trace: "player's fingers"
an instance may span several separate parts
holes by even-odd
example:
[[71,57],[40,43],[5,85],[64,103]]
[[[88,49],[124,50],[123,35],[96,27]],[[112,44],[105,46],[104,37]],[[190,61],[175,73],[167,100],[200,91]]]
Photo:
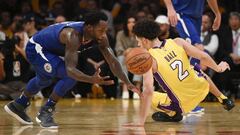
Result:
[[172,15],[170,18],[169,16],[169,19],[171,26],[175,27],[173,26],[175,26],[174,23],[174,17]]
[[144,96],[141,92],[139,95],[140,100],[141,99],[145,98],[144,97]]
[[105,80],[107,81],[102,81],[101,84],[104,85],[110,85],[114,84],[114,81],[112,80]]
[[178,21],[177,15],[175,15],[174,18],[174,26],[176,26]]
[[218,22],[215,22],[212,27],[213,31],[217,31],[219,28],[218,24],[216,23]]
[[99,75],[101,71],[101,70],[98,66],[96,69],[96,73],[94,74]]
[[103,80],[108,79],[111,77],[109,76],[103,76],[102,78]]
[[217,30],[216,29],[215,24],[213,24],[212,27],[213,31]]
[[231,70],[230,66],[228,64],[227,69],[230,70]]
[[106,61],[103,60],[99,62],[99,66],[100,66]]

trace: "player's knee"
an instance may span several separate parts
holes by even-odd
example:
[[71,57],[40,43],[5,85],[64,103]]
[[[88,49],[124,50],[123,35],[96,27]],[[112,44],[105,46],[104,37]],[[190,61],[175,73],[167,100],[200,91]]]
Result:
[[68,78],[64,78],[64,79],[58,81],[55,87],[54,88],[54,92],[58,95],[62,97],[64,96],[66,92],[72,88],[73,88],[73,87],[76,83],[76,81],[72,79]]
[[51,80],[41,80],[40,78],[36,77],[32,79],[31,79],[28,84],[27,87],[27,89],[26,90],[31,93],[34,94],[36,93],[42,89],[50,85],[52,82]]
[[53,80],[47,79],[49,80],[45,80],[38,78],[36,78],[36,85],[41,89],[46,87],[50,85],[51,85],[52,81]]

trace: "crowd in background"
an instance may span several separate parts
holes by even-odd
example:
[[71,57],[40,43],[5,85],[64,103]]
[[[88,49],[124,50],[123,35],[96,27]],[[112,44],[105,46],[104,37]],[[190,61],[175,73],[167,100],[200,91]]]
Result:
[[[178,33],[174,28],[170,26],[167,16],[167,10],[162,0],[72,0],[1,0],[0,3],[0,90],[0,99],[12,99],[18,96],[25,87],[28,80],[34,76],[34,72],[28,63],[24,51],[27,41],[38,31],[54,23],[60,23],[66,21],[83,21],[83,15],[89,11],[96,10],[103,12],[108,16],[108,36],[110,45],[122,65],[124,70],[135,85],[140,88],[142,84],[141,76],[134,75],[128,72],[124,63],[125,52],[128,48],[137,47],[137,43],[134,35],[132,29],[135,23],[140,20],[145,18],[154,20],[158,23],[161,30],[159,38],[161,40],[178,37]],[[210,69],[202,66],[203,71],[210,75],[219,88],[227,95],[233,98],[240,98],[240,67],[240,4],[238,0],[218,0],[219,6],[222,16],[222,21],[220,29],[215,32],[211,30],[214,18],[213,13],[211,13],[207,4],[202,19],[202,25],[201,38],[205,51],[213,57],[216,62],[227,61],[230,65],[232,71],[227,71],[221,74],[216,73]],[[94,74],[96,67],[101,66],[101,75],[109,75],[115,81],[114,85],[108,86],[100,86],[97,84],[92,84],[79,82],[65,97],[70,97],[109,98],[138,98],[137,95],[127,91],[127,86],[113,75],[97,47],[97,42],[92,41],[85,46],[81,46],[79,50],[79,61],[78,68],[85,73],[90,75]],[[48,96],[52,88],[52,85],[38,93],[38,97]],[[217,100],[213,96],[209,95],[206,100],[211,101]],[[161,87],[156,87],[155,90],[161,90]]]

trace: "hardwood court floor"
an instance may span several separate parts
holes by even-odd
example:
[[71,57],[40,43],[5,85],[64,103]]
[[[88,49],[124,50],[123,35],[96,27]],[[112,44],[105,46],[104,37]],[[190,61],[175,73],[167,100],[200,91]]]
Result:
[[239,107],[240,103],[236,103],[237,106],[230,112],[225,111],[219,103],[202,103],[201,105],[205,107],[205,113],[200,115],[188,115],[181,123],[165,123],[155,122],[151,119],[151,115],[149,115],[145,128],[123,128],[121,125],[127,122],[132,122],[136,117],[136,113],[139,108],[139,100],[122,100],[86,99],[75,100],[73,99],[64,99],[59,102],[56,110],[55,119],[59,124],[59,130],[48,130],[40,128],[35,121],[36,114],[42,104],[42,100],[34,101],[28,111],[31,117],[34,121],[34,125],[30,126],[26,126],[22,125],[17,121],[11,117],[4,111],[3,106],[8,102],[0,101],[0,135],[216,135],[240,135],[240,118]]

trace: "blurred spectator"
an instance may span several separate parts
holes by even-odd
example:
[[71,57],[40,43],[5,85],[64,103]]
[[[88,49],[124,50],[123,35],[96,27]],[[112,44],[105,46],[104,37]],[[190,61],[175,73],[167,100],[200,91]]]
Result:
[[178,37],[178,35],[176,31],[173,27],[171,27],[169,22],[167,16],[163,15],[159,15],[155,20],[155,22],[157,22],[159,24],[160,28],[160,32],[159,39],[162,40],[170,38],[174,39],[174,38]]
[[4,32],[2,30],[2,26],[0,22],[0,41],[5,41],[6,40],[6,36]]
[[108,0],[106,1],[102,0],[101,3],[101,7],[106,10],[110,11],[113,18],[116,18],[119,14],[121,10],[121,5],[120,0]]
[[26,59],[25,51],[26,45],[29,39],[28,35],[27,34],[24,30],[24,26],[23,28],[24,23],[23,20],[21,20],[16,23],[16,27],[14,31],[14,37],[12,38],[17,38],[19,41],[18,46],[16,46],[16,50],[17,48],[18,50]]
[[23,19],[22,15],[18,14],[14,15],[12,22],[10,26],[10,30],[14,33],[16,28],[16,23],[22,20]]
[[[200,36],[200,38],[204,48],[205,53],[206,52],[215,59],[215,55],[218,49],[219,45],[219,39],[217,34],[216,34],[212,31],[213,19],[214,18],[212,13],[210,12],[206,12],[202,17],[201,38]],[[208,68],[200,62],[202,70],[212,78],[214,77],[215,73],[212,69]],[[208,101],[212,101],[216,100],[215,96],[214,96],[211,94],[209,94],[206,99]]]
[[64,7],[63,2],[59,1],[55,1],[57,2],[53,2],[55,3],[53,4],[51,12],[54,18],[58,16],[59,15],[65,15],[64,11]]
[[66,20],[66,18],[62,15],[58,15],[55,19],[55,23],[59,23],[67,21]]
[[5,33],[6,37],[11,38],[12,38],[13,34],[10,28],[11,22],[11,17],[9,12],[7,11],[3,11],[1,14],[1,19],[2,31]]
[[238,78],[239,80],[240,68],[240,16],[239,12],[231,12],[230,14],[229,23],[229,27],[226,28],[219,32],[220,40],[220,45],[221,49],[219,52],[219,54],[221,54],[219,59],[222,59],[228,62],[230,66],[231,70],[219,75],[220,77],[219,85],[227,92],[228,92],[233,95],[231,96],[236,96],[237,92],[237,90],[234,86],[232,82],[233,78]]
[[24,16],[30,14],[34,14],[33,9],[32,11],[31,3],[30,2],[25,0],[26,1],[22,1],[21,6],[21,15]]
[[40,12],[39,10],[39,16],[43,18],[43,19],[46,18],[53,18],[53,16],[49,9],[48,4],[47,2],[40,2],[39,4],[39,8]]
[[108,18],[108,31],[111,36],[114,37],[114,33],[115,33],[113,25],[113,20],[112,15],[109,11],[102,9],[101,9],[99,1],[95,0],[88,0],[87,3],[86,9],[87,11],[91,11],[95,10],[103,12]]
[[75,18],[74,16],[75,20],[82,21],[83,19],[84,14],[87,13],[86,6],[87,8],[87,0],[78,0],[77,6],[75,7],[74,12]]
[[139,21],[143,19],[146,19],[147,18],[147,14],[143,11],[141,10],[137,12],[136,15],[136,20]]
[[[126,20],[123,26],[123,30],[122,30],[117,33],[116,42],[115,50],[116,50],[119,61],[123,67],[124,71],[129,74],[126,68],[125,61],[124,63],[125,56],[125,52],[127,49],[137,47],[137,42],[133,33],[132,32],[133,27],[135,24],[136,20],[134,17],[130,16],[126,19]],[[122,98],[127,99],[125,98],[129,98],[129,96],[126,84],[122,84],[124,83],[120,81],[120,85],[122,92]],[[133,81],[140,89],[141,83],[141,77],[136,75],[133,75]],[[137,97],[136,93],[134,93],[133,97],[137,98]]]
[[16,23],[16,32],[11,40],[7,40],[3,42],[2,43],[0,47],[0,52],[1,60],[0,65],[1,69],[0,73],[1,75],[0,94],[2,94],[9,98],[11,97],[12,99],[18,96],[24,88],[26,84],[27,83],[23,83],[28,81],[30,76],[29,75],[30,71],[29,69],[30,67],[26,59],[25,60],[26,57],[24,49],[25,35],[24,37],[22,23]]
[[201,38],[200,36],[203,46],[204,44],[204,49],[209,53],[210,53],[211,56],[214,56],[218,48],[219,44],[219,40],[217,35],[213,33],[212,32],[213,16],[209,13],[207,13],[203,15],[202,18],[202,19],[201,36]]
[[24,26],[24,31],[26,31],[29,38],[33,36],[37,31],[36,24],[36,20],[35,16],[31,15],[27,16],[25,16],[24,21],[23,28]]

